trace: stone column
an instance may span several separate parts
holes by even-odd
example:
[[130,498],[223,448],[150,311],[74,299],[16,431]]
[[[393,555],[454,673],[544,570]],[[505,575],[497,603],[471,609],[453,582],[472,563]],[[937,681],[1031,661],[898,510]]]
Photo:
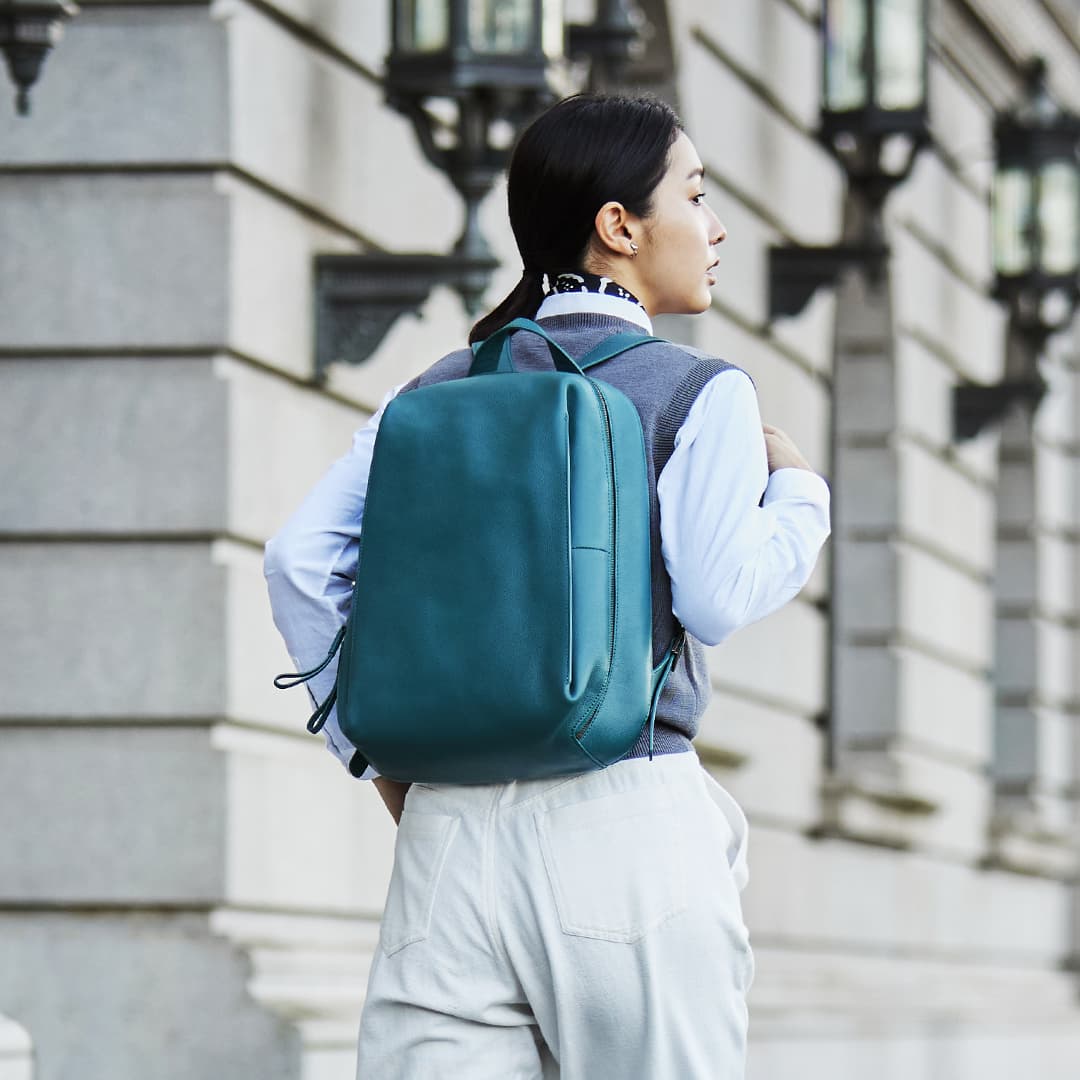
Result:
[[[937,386],[944,403],[949,398],[946,378],[927,379],[927,366],[940,367],[912,337],[924,310],[904,294],[910,327],[902,338],[894,319],[892,289],[887,267],[880,276],[852,271],[838,288],[835,343],[833,476],[832,699],[825,832],[890,846],[934,849],[974,860],[982,854],[989,791],[983,775],[988,752],[991,597],[989,586],[992,493],[950,459],[948,430],[937,446],[910,422],[910,385],[921,383],[919,407],[924,414],[936,408],[927,397],[928,386]],[[844,231],[849,243],[865,235],[861,207],[851,198]],[[907,265],[905,289],[916,266]],[[893,260],[910,253],[894,250]]]
[[[1074,808],[1070,797],[1075,783],[1076,691],[1075,480],[1072,385],[1076,377],[1060,356],[1043,362],[1051,387],[1044,407],[1037,414],[1029,401],[1013,406],[1002,426],[997,530],[995,720],[992,772],[995,796],[990,862],[1025,872],[1068,877],[1076,863]],[[1007,377],[1021,379],[1038,368],[1042,343],[1011,327],[1006,362]]]

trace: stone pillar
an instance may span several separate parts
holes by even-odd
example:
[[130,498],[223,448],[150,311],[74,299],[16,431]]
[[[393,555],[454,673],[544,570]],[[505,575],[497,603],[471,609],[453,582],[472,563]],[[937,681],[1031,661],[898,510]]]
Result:
[[[1051,386],[1045,409],[1036,414],[1029,402],[1012,407],[1003,425],[1000,447],[996,596],[995,734],[992,767],[995,799],[989,858],[995,865],[1050,876],[1070,876],[1077,862],[1073,796],[1076,773],[1076,666],[1075,467],[1072,386],[1075,376],[1060,356],[1043,362]],[[1011,328],[1006,363],[1007,377],[1020,379],[1038,367],[1042,344]]]
[[[946,378],[927,379],[927,369],[942,365],[894,323],[892,289],[887,269],[879,278],[864,272],[850,272],[838,288],[835,343],[833,476],[832,695],[829,754],[832,776],[827,785],[824,832],[895,847],[923,847],[974,860],[982,854],[989,791],[985,779],[990,720],[989,686],[991,603],[989,584],[992,492],[951,460],[947,429],[936,446],[910,423],[910,384],[919,385],[921,413],[935,410],[926,390],[936,385],[945,404],[949,392]],[[863,234],[859,205],[850,199],[845,234],[850,242]],[[905,292],[902,303],[913,308],[912,325],[922,314]]]
[[[1072,833],[1074,853],[1080,856],[1080,679],[1074,667],[1070,698],[1066,709],[1068,738],[1067,752],[1070,774],[1068,793],[1070,808],[1068,816]],[[1066,393],[1071,423],[1070,431],[1074,431],[1080,414],[1080,325],[1076,325],[1062,357]],[[1074,866],[1072,874],[1070,905],[1070,923],[1067,934],[1068,950],[1066,965],[1073,972],[1080,973],[1080,874]],[[1068,562],[1072,570],[1071,593],[1076,612],[1080,612],[1080,490],[1074,485],[1074,496],[1072,526],[1069,531]],[[1070,439],[1066,457],[1071,475],[1080,476],[1080,444]],[[1074,658],[1080,652],[1080,631],[1073,616],[1071,654]]]

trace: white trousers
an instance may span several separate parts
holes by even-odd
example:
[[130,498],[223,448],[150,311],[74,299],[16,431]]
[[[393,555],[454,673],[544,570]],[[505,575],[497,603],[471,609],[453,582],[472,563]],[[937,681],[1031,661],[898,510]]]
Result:
[[476,786],[412,786],[396,840],[395,863],[360,1029],[358,1080],[743,1080],[747,1017],[745,997],[753,975],[753,959],[737,893],[746,884],[746,820],[736,803],[704,770],[693,752],[620,763],[601,771],[550,780]]

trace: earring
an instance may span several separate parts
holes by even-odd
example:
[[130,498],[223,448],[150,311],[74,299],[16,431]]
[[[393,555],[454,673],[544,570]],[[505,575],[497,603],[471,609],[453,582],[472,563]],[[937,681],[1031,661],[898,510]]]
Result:
[[631,241],[630,246],[632,254],[631,255],[632,258],[636,256],[638,252],[638,248],[637,244]]

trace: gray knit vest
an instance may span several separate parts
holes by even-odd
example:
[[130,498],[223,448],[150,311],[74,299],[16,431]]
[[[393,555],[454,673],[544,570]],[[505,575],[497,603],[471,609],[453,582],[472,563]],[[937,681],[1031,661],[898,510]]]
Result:
[[[672,609],[671,583],[662,558],[657,478],[673,452],[675,436],[704,386],[717,374],[734,366],[681,345],[666,342],[645,344],[589,370],[590,376],[611,384],[627,396],[640,414],[646,450],[650,501],[653,644],[654,665],[660,663],[678,628]],[[683,655],[667,683],[658,704],[653,751],[655,755],[688,751],[709,697],[710,687],[704,647],[688,633]],[[613,317],[590,312],[545,318],[540,325],[573,357],[581,357],[611,333],[642,332],[635,324]],[[460,350],[446,356],[405,386],[402,391],[466,376],[472,359],[470,350]],[[512,357],[517,370],[551,370],[551,358],[546,344],[537,336],[519,332],[512,340]],[[642,757],[648,754],[647,731],[643,733],[626,757]]]

